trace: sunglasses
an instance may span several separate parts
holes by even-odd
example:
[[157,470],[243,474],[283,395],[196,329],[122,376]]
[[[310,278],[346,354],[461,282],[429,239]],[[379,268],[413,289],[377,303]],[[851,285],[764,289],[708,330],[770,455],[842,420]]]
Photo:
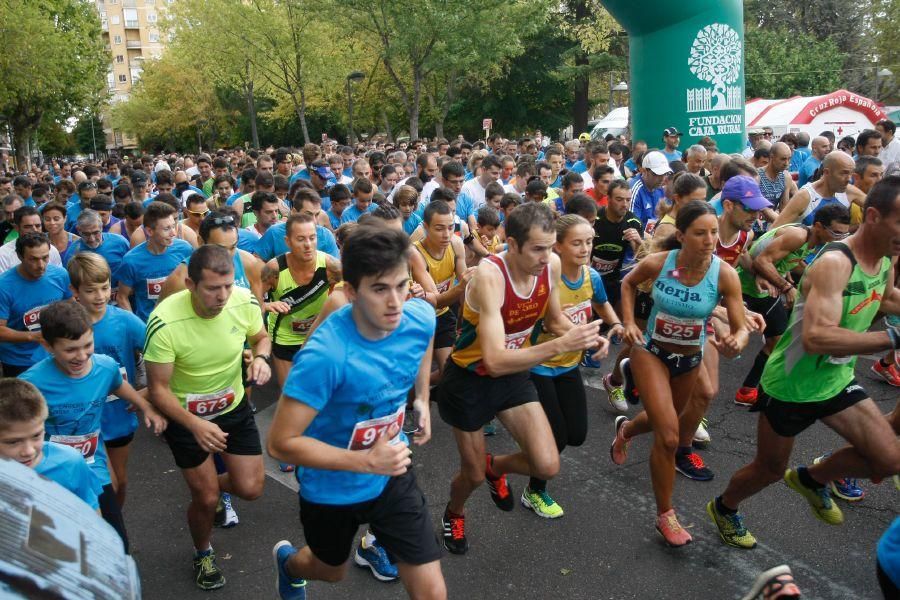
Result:
[[235,219],[231,216],[226,216],[222,217],[216,217],[210,220],[213,225],[234,225]]
[[845,239],[850,236],[850,232],[837,232],[828,227],[823,228],[836,240],[841,240]]
[[185,212],[192,215],[197,216],[203,217],[209,213],[210,212],[208,209],[204,211],[192,211],[187,209],[186,208],[184,212]]

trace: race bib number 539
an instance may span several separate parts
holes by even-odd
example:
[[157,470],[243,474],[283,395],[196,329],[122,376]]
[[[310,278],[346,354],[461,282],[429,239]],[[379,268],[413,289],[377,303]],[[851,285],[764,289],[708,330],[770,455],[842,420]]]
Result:
[[390,415],[358,422],[354,427],[348,447],[349,450],[365,450],[370,448],[380,436],[384,435],[392,426],[396,424],[398,428],[398,434],[388,442],[394,444],[400,441],[400,435],[399,431],[402,427],[405,414],[405,407],[401,406],[398,411]]

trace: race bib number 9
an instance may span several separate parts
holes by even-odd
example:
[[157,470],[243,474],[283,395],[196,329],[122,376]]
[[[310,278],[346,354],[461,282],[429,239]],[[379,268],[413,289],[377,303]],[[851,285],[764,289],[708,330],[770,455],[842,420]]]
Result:
[[658,313],[656,317],[653,338],[659,341],[685,345],[699,345],[704,325],[704,319],[684,319],[663,313]]
[[505,339],[505,345],[506,349],[514,350],[521,349],[525,344],[533,328],[530,328],[521,332],[506,334]]
[[147,291],[147,295],[148,299],[153,300],[158,300],[161,293],[163,284],[166,278],[165,277],[146,279]]
[[590,300],[586,300],[578,304],[567,307],[563,311],[573,324],[577,325],[589,323],[592,315],[592,308]]
[[36,307],[26,312],[23,317],[23,324],[28,331],[41,331],[40,318],[40,314],[45,305],[43,306]]
[[220,391],[206,394],[187,394],[185,400],[186,408],[190,413],[207,420],[214,418],[229,408],[235,402],[235,391],[231,386]]
[[86,463],[90,464],[94,463],[96,453],[99,443],[99,430],[91,433],[82,435],[50,435],[50,441],[72,447],[80,452]]
[[366,450],[370,448],[380,436],[384,435],[392,426],[396,424],[398,428],[398,432],[396,436],[390,440],[389,444],[397,444],[400,440],[400,430],[402,429],[405,413],[405,407],[401,406],[396,413],[382,417],[363,421],[356,423],[352,432],[350,441],[348,445],[348,450]]

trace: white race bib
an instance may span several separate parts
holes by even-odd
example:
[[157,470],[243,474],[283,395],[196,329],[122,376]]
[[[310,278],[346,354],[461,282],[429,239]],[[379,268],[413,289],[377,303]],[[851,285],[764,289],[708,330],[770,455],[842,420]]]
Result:
[[23,321],[25,328],[29,331],[41,331],[40,316],[41,310],[47,305],[43,305],[31,309],[23,315]]
[[396,436],[390,440],[389,444],[397,444],[400,440],[400,431],[404,422],[405,412],[405,406],[401,406],[398,411],[390,415],[358,422],[354,426],[348,446],[348,450],[366,450],[370,448],[378,438],[396,424],[398,428],[398,432]]
[[615,271],[620,262],[620,259],[612,260],[606,260],[594,257],[592,260],[592,265],[595,270],[597,270],[600,275],[607,275]]
[[304,319],[292,320],[291,324],[292,332],[303,335],[307,334],[311,328],[315,320],[315,317],[310,317],[312,318]]
[[205,394],[186,394],[185,401],[186,408],[190,413],[207,420],[212,419],[226,410],[235,402],[235,392],[232,386],[219,391]]
[[531,327],[526,330],[521,332],[506,334],[505,337],[505,347],[512,350],[521,349],[525,344],[534,327]]
[[590,320],[592,315],[592,305],[590,300],[586,300],[578,304],[567,307],[563,309],[564,314],[568,317],[571,322],[576,325],[585,324],[591,321]]
[[659,311],[656,316],[652,338],[658,341],[682,345],[700,345],[701,335],[704,328],[704,319],[679,318]]
[[100,430],[91,433],[80,435],[50,435],[50,441],[72,447],[80,452],[86,463],[93,464],[95,459],[95,454],[98,449]]

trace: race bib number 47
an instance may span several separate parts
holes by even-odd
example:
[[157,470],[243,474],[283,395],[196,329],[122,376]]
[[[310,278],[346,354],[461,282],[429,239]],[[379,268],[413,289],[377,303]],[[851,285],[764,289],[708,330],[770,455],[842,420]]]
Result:
[[356,423],[354,427],[348,447],[349,450],[367,450],[375,443],[378,438],[386,433],[392,426],[396,424],[398,428],[398,434],[388,442],[394,444],[400,442],[400,434],[399,430],[402,429],[405,413],[405,407],[401,406],[397,412],[386,416],[367,420]]
[[704,325],[704,319],[685,319],[676,317],[663,313],[658,313],[656,317],[653,338],[659,341],[685,345],[699,345]]
[[186,408],[190,413],[207,420],[214,418],[228,409],[234,403],[236,396],[233,388],[229,387],[221,391],[205,394],[187,394],[185,400]]
[[50,441],[72,447],[80,452],[86,463],[91,464],[94,462],[99,443],[99,430],[85,435],[50,435]]

